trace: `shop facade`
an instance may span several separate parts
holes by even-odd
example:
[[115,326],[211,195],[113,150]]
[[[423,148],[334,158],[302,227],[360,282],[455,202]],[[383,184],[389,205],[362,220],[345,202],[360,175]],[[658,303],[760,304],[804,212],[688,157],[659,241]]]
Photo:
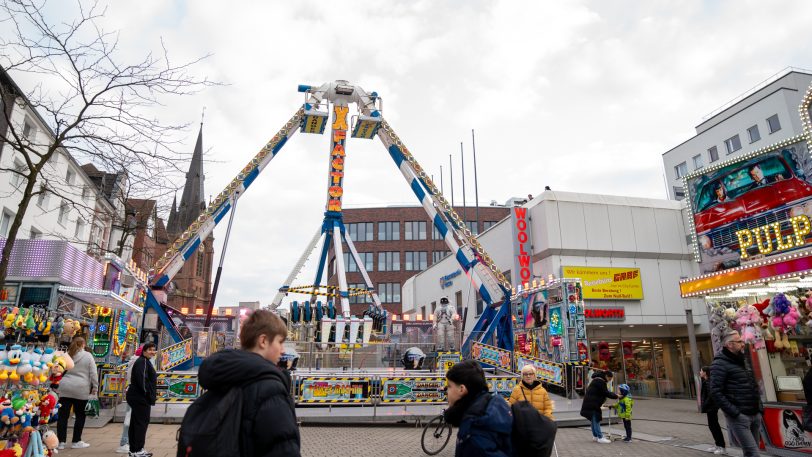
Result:
[[689,203],[689,223],[695,248],[694,255],[702,274],[680,281],[681,295],[687,299],[703,297],[708,313],[713,351],[722,351],[722,338],[731,329],[739,331],[746,344],[747,364],[757,382],[765,408],[761,428],[766,449],[773,455],[799,456],[812,454],[812,433],[804,431],[802,409],[807,403],[801,383],[812,365],[812,158],[810,148],[812,86],[807,91],[800,109],[804,135],[791,138],[686,176],[684,186]]
[[[663,200],[546,191],[521,207],[530,242],[528,258],[516,262],[514,218],[506,218],[480,235],[479,240],[503,272],[510,273],[515,285],[535,281],[548,281],[552,278],[580,278],[583,285],[585,309],[591,363],[598,367],[612,369],[622,381],[630,384],[638,395],[683,398],[695,395],[691,382],[690,353],[687,335],[686,306],[692,311],[694,329],[701,341],[707,341],[709,327],[702,299],[684,300],[679,295],[678,280],[698,273],[687,241],[682,203]],[[454,259],[445,259],[408,280],[403,287],[404,312],[428,321],[441,297],[446,296],[456,305],[466,333],[470,331],[485,306]],[[700,346],[700,356],[710,361],[710,349]]]

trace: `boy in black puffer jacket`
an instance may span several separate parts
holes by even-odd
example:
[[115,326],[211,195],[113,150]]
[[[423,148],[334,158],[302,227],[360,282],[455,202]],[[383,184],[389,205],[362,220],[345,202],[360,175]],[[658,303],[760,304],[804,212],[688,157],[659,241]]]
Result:
[[240,339],[243,350],[226,350],[218,352],[205,359],[199,370],[200,386],[208,390],[224,392],[235,386],[243,386],[243,408],[241,426],[240,455],[246,457],[300,457],[300,436],[295,413],[295,406],[290,393],[290,378],[276,366],[283,352],[282,344],[287,334],[287,330],[281,318],[267,310],[256,310],[243,323],[240,333]]

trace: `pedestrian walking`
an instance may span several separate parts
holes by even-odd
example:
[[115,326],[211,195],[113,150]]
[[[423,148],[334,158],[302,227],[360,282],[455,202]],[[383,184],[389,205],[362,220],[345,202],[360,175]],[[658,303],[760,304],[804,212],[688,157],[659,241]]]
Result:
[[72,410],[75,417],[71,448],[76,449],[82,449],[91,446],[82,440],[82,435],[86,417],[85,409],[89,400],[98,393],[98,375],[94,358],[86,349],[86,343],[83,337],[74,337],[68,349],[68,355],[74,360],[74,367],[70,370],[66,371],[60,382],[57,390],[60,407],[57,425],[58,449],[64,449],[66,445],[68,423]]
[[[301,441],[296,417],[294,401],[290,393],[290,378],[277,365],[284,351],[283,343],[287,336],[287,328],[280,317],[268,310],[258,310],[251,313],[241,326],[240,335],[241,350],[226,349],[215,353],[205,359],[199,369],[199,383],[207,392],[190,407],[182,422],[177,456],[239,455],[245,457],[300,457]],[[241,414],[233,419],[240,422],[234,428],[233,436],[215,435],[216,443],[205,445],[212,437],[201,436],[206,431],[197,427],[210,423],[207,414],[219,407],[219,402],[236,389],[241,389]],[[240,406],[235,406],[234,411],[239,411]]]
[[591,429],[593,436],[593,440],[604,445],[612,442],[603,436],[600,424],[602,420],[601,408],[607,399],[618,399],[618,395],[608,389],[608,384],[613,378],[613,373],[610,371],[604,371],[598,370],[593,373],[591,381],[586,390],[582,403],[580,415],[591,422]]
[[710,377],[710,366],[704,366],[700,369],[701,389],[701,412],[707,414],[707,423],[713,437],[715,446],[709,450],[717,455],[726,454],[726,446],[723,433],[718,418],[718,410],[719,408],[713,400],[710,390],[709,375]]
[[[125,414],[120,441],[120,447],[116,449],[116,453],[127,454],[129,453],[129,428],[131,417],[131,409],[128,403],[125,403]],[[124,381],[125,383],[125,392],[130,383],[131,379],[132,369],[135,363],[142,353],[142,347],[137,347],[133,355],[129,359]]]
[[806,401],[806,405],[803,409],[803,429],[808,432],[812,432],[812,369],[809,369],[805,375],[802,382],[803,389]]
[[477,361],[467,360],[454,365],[446,374],[447,382],[447,395],[449,406],[444,412],[445,420],[453,426],[458,427],[455,457],[507,457],[512,455],[511,433],[512,427],[512,417],[507,403],[500,397],[489,392],[484,372]]
[[714,359],[711,365],[710,382],[711,397],[725,415],[732,445],[738,444],[742,449],[744,457],[758,457],[759,429],[763,409],[758,388],[753,375],[746,367],[745,361],[744,344],[738,331],[729,330],[723,337],[724,348]]
[[548,393],[536,376],[536,370],[534,366],[530,365],[525,365],[521,371],[522,378],[520,383],[514,387],[508,402],[512,405],[520,401],[528,401],[542,414],[552,420],[554,420],[553,414],[553,405]]
[[614,405],[617,411],[617,416],[622,419],[626,435],[623,441],[627,443],[632,441],[632,414],[634,401],[631,396],[629,386],[626,384],[619,384],[618,389],[620,394],[618,402]]
[[133,365],[130,377],[131,381],[126,393],[126,400],[131,410],[130,424],[128,432],[129,448],[129,457],[151,457],[153,454],[144,449],[145,440],[150,418],[151,407],[155,405],[157,397],[157,374],[150,360],[155,357],[157,351],[155,343],[149,342],[143,345],[142,352]]

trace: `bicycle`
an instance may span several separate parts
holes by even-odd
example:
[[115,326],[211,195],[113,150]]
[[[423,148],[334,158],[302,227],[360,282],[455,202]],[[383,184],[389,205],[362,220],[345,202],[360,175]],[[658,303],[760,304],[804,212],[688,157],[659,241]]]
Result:
[[450,440],[452,433],[452,428],[451,424],[447,423],[443,414],[441,414],[431,419],[425,426],[422,433],[421,444],[423,451],[428,455],[435,455],[443,451]]

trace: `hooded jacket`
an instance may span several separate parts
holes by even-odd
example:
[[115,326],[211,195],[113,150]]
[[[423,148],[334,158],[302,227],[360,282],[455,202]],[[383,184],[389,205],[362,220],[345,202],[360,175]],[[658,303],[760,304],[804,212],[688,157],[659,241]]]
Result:
[[736,417],[740,414],[752,416],[760,413],[763,409],[759,391],[753,374],[745,367],[744,354],[734,354],[725,348],[715,357],[711,365],[710,382],[711,395],[715,403],[727,416]]
[[463,414],[457,433],[457,439],[455,457],[507,457],[512,455],[511,433],[513,423],[511,413],[507,403],[502,397],[484,391],[477,394]]
[[157,374],[150,360],[144,356],[140,356],[136,360],[133,365],[130,375],[130,383],[126,391],[126,399],[128,404],[155,405],[157,398]]
[[519,382],[513,390],[508,402],[512,405],[518,402],[526,400],[542,414],[554,421],[552,402],[547,391],[539,381],[535,381],[531,387],[527,387],[523,382]]
[[295,406],[290,393],[290,379],[277,367],[257,354],[241,350],[224,350],[215,353],[205,359],[201,365],[198,374],[201,387],[208,390],[226,392],[231,388],[243,386],[243,408],[241,430],[241,456],[250,457],[300,457],[300,436],[295,413]]
[[98,376],[97,369],[94,358],[90,352],[82,349],[73,356],[74,366],[71,370],[66,371],[58,387],[57,392],[60,397],[82,400],[88,400],[91,394],[96,394],[98,391]]
[[592,380],[587,388],[583,400],[580,415],[588,420],[592,420],[593,415],[597,413],[599,420],[602,420],[601,407],[605,402],[607,398],[617,399],[618,395],[608,390],[607,383],[603,372],[597,372],[592,375]]

